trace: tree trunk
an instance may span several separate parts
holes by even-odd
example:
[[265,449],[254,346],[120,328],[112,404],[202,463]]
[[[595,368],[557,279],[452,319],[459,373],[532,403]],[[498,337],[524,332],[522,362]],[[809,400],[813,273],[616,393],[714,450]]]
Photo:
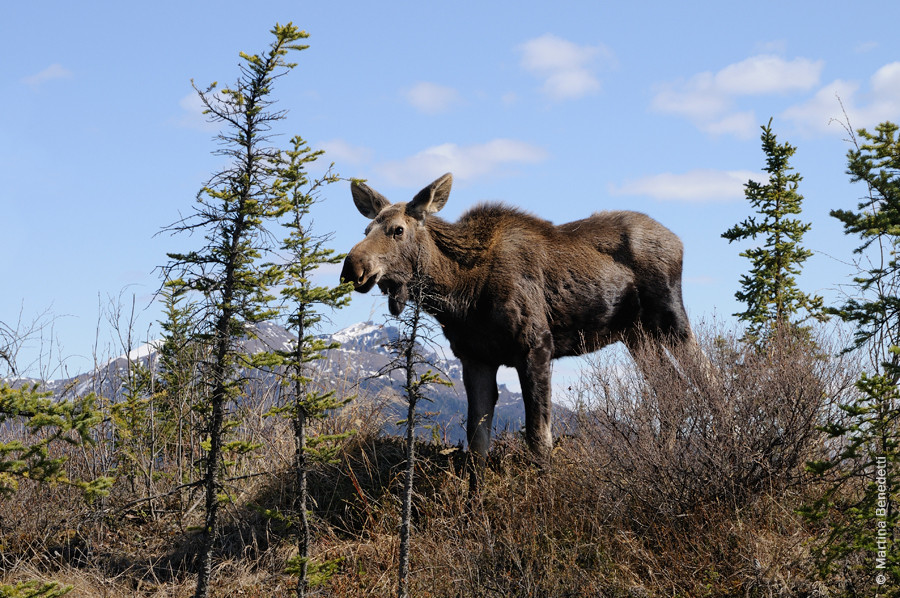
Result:
[[[228,324],[231,318],[231,311],[227,310],[222,315],[217,328],[219,337],[216,355],[211,374],[214,381],[211,403],[211,411],[208,429],[210,445],[206,463],[205,485],[205,520],[201,544],[198,577],[194,598],[208,598],[212,564],[212,554],[218,521],[218,504],[217,491],[219,486],[220,466],[222,447],[222,430],[224,418],[224,404],[227,397],[227,362],[229,340],[228,335]],[[232,296],[228,292],[224,303],[228,305]]]
[[306,445],[306,417],[301,407],[296,415],[295,429],[296,433],[296,453],[295,458],[298,489],[298,507],[300,522],[300,531],[298,541],[298,553],[302,560],[300,564],[300,571],[297,589],[297,598],[305,598],[308,587],[308,561],[309,557],[310,533],[308,514],[307,464],[305,451]]
[[210,448],[207,458],[205,480],[205,506],[206,512],[200,552],[200,559],[195,598],[207,598],[209,591],[209,583],[211,576],[211,568],[212,554],[218,519],[218,504],[217,495],[219,472],[219,465],[221,454],[221,432],[224,408],[223,401],[224,397],[215,391],[212,400],[212,411],[209,429],[210,439]]
[[415,415],[415,400],[411,399],[409,404],[407,424],[406,453],[406,472],[402,502],[398,582],[398,597],[403,598],[408,598],[409,557],[410,547],[412,501],[415,461],[414,428],[413,423]]
[[415,366],[413,357],[418,319],[415,315],[412,333],[406,353],[406,385],[408,405],[406,445],[406,471],[402,501],[398,578],[398,598],[408,598],[409,594],[408,587],[412,500],[415,463],[415,409],[418,396],[418,390],[415,386]]

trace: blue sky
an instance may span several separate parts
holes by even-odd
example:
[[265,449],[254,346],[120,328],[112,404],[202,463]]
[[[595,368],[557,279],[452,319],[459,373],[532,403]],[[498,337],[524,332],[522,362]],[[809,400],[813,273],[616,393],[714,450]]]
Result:
[[[443,216],[452,219],[477,202],[499,199],[559,223],[606,209],[632,209],[648,213],[679,234],[685,243],[684,298],[691,319],[727,318],[740,307],[732,297],[747,263],[719,234],[750,214],[741,187],[764,166],[758,127],[772,117],[779,139],[799,146],[792,165],[803,175],[804,219],[814,224],[804,243],[812,251],[801,285],[833,301],[851,270],[846,264],[854,245],[828,211],[853,206],[863,191],[850,185],[845,173],[846,134],[829,119],[841,117],[840,97],[855,128],[900,119],[900,56],[896,39],[900,4],[829,2],[679,3],[675,2],[260,2],[253,5],[233,2],[41,2],[8,4],[0,24],[0,72],[4,109],[0,116],[2,211],[0,321],[13,326],[48,311],[55,318],[44,334],[44,353],[53,345],[56,376],[81,372],[99,357],[123,352],[100,311],[113,298],[134,299],[138,310],[135,344],[154,336],[158,309],[150,303],[166,252],[195,246],[196,240],[155,234],[190,210],[197,191],[219,164],[211,129],[201,116],[190,83],[231,82],[237,77],[238,51],[263,52],[275,22],[293,22],[310,33],[310,48],[295,57],[299,66],[275,87],[280,108],[288,110],[282,141],[297,133],[322,150],[342,176],[364,178],[393,201],[403,201],[444,171],[454,172],[454,189]],[[315,213],[318,230],[334,233],[333,247],[345,252],[361,237],[366,221],[353,209],[347,182],[329,187]],[[332,328],[384,315],[383,297],[355,295],[352,307],[334,315]],[[20,355],[20,365],[32,365],[39,341]],[[337,277],[337,268],[322,273],[327,281]]]

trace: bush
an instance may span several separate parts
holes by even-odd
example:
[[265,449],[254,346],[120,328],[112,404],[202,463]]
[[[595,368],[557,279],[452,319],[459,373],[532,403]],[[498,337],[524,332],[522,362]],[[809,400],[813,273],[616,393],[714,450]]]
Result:
[[765,353],[739,341],[733,334],[706,335],[703,344],[709,362],[688,347],[674,349],[662,360],[656,352],[636,356],[644,366],[641,370],[610,361],[610,354],[597,353],[576,390],[578,430],[591,445],[603,467],[606,482],[615,487],[637,516],[635,532],[659,524],[661,517],[667,525],[676,526],[681,518],[715,505],[738,509],[764,495],[781,493],[801,482],[804,464],[825,440],[818,428],[835,409],[835,398],[853,387],[852,375],[847,374],[842,359],[828,357],[829,350],[817,343],[779,335]]

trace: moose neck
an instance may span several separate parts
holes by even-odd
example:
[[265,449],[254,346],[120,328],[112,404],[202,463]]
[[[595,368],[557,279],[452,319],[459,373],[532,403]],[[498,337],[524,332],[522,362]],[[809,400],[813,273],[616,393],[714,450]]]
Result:
[[463,223],[449,223],[431,215],[426,222],[425,227],[428,233],[423,240],[423,271],[426,281],[426,292],[429,297],[425,302],[425,309],[440,321],[445,317],[454,317],[467,312],[475,298],[483,275],[480,266],[484,262],[483,258],[487,244]]

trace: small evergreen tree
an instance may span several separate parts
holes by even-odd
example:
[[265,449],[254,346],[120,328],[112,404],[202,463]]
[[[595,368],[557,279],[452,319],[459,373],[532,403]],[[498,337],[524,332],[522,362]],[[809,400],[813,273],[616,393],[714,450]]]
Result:
[[335,562],[313,563],[310,558],[311,535],[309,512],[308,472],[315,462],[330,462],[334,459],[336,442],[347,435],[313,434],[310,425],[313,420],[326,417],[329,412],[346,404],[353,397],[338,397],[334,390],[324,390],[314,385],[309,368],[311,363],[322,358],[326,350],[337,348],[338,343],[329,343],[313,334],[322,318],[322,308],[337,309],[349,304],[352,283],[330,287],[313,284],[312,277],[321,265],[340,263],[344,257],[325,247],[331,237],[314,235],[309,213],[322,187],[339,179],[329,171],[323,178],[311,181],[306,172],[307,165],[317,160],[324,152],[311,150],[302,138],[298,136],[292,139],[293,149],[283,153],[276,169],[278,180],[274,191],[288,220],[283,224],[289,232],[282,245],[287,259],[281,267],[283,288],[281,292],[288,312],[287,325],[296,335],[293,349],[276,352],[277,362],[286,372],[286,390],[289,398],[281,408],[274,410],[291,420],[295,438],[294,471],[298,490],[295,509],[298,532],[298,555],[289,562],[288,571],[298,577],[297,596],[305,597],[311,583],[322,583],[334,569]]
[[[766,157],[766,169],[770,179],[764,184],[751,180],[745,184],[745,196],[761,219],[751,216],[722,234],[730,243],[764,236],[763,245],[744,250],[740,255],[749,259],[752,265],[750,272],[741,276],[741,290],[735,293],[735,297],[746,305],[746,310],[734,315],[748,324],[744,338],[761,346],[768,337],[785,324],[798,328],[809,318],[824,320],[823,299],[800,291],[795,278],[800,272],[802,265],[813,253],[799,245],[804,234],[811,226],[789,216],[801,213],[802,196],[797,191],[801,176],[788,164],[797,149],[788,143],[779,144],[771,126],[772,119],[762,128],[762,147]],[[807,316],[798,320],[793,319],[803,310]]]
[[409,598],[409,564],[412,516],[412,504],[416,458],[415,443],[415,431],[418,424],[417,406],[420,401],[426,397],[425,392],[428,386],[436,384],[453,385],[443,377],[428,367],[434,365],[423,352],[423,346],[431,341],[434,333],[423,309],[427,297],[422,273],[417,266],[408,285],[410,301],[409,306],[395,318],[399,325],[399,335],[388,345],[395,358],[380,373],[384,375],[399,370],[404,376],[403,390],[407,404],[407,417],[404,423],[406,428],[404,483],[401,499],[401,514],[397,596],[401,598]]
[[0,598],[56,598],[68,594],[73,588],[73,586],[60,586],[58,582],[25,581],[20,582],[13,586],[5,585],[0,585]]
[[152,493],[152,465],[155,457],[153,447],[154,438],[151,387],[151,372],[146,366],[137,361],[133,362],[129,361],[121,389],[121,400],[113,402],[109,407],[110,418],[114,427],[114,444],[117,464],[116,475],[119,480],[128,484],[132,493],[137,493],[137,481],[145,482],[145,497],[150,497]]
[[113,452],[115,474],[120,486],[124,483],[136,499],[147,498],[152,514],[155,504],[151,497],[155,494],[154,482],[157,475],[156,466],[159,460],[156,410],[157,404],[154,395],[154,376],[149,366],[134,351],[135,297],[132,296],[129,311],[120,293],[118,300],[110,296],[106,312],[106,318],[118,340],[118,347],[123,356],[124,367],[116,367],[114,372],[107,368],[111,386],[115,387],[112,400],[105,406],[108,411]]
[[7,494],[15,492],[22,480],[52,483],[64,483],[80,487],[89,498],[104,495],[112,482],[112,478],[100,477],[93,481],[71,480],[63,469],[67,458],[52,456],[51,447],[56,443],[93,444],[92,431],[103,417],[97,406],[97,397],[92,393],[84,397],[68,400],[55,400],[51,392],[41,390],[37,384],[15,388],[4,382],[0,382],[0,428],[16,423],[22,424],[24,434],[22,440],[0,441],[0,493]]
[[165,445],[162,453],[174,466],[176,480],[181,484],[191,484],[194,480],[194,462],[198,451],[199,441],[195,433],[195,406],[204,404],[201,399],[202,385],[197,375],[198,366],[204,358],[203,351],[204,345],[198,342],[194,317],[197,305],[189,302],[183,292],[170,285],[165,285],[160,293],[164,317],[160,324],[163,332],[157,356],[155,400],[158,406],[160,434]]
[[845,234],[859,235],[861,243],[855,250],[858,273],[853,279],[855,294],[848,297],[843,305],[830,311],[856,327],[853,348],[868,348],[873,357],[875,368],[889,363],[890,374],[896,383],[900,358],[890,347],[900,346],[900,241],[900,139],[897,125],[887,121],[877,126],[874,133],[861,128],[857,133],[864,143],[860,146],[854,137],[855,148],[848,152],[848,173],[853,183],[864,183],[868,191],[855,210],[834,210],[830,214],[843,223]]
[[[858,273],[854,278],[853,292],[841,306],[828,310],[854,326],[854,341],[848,349],[868,352],[874,373],[863,373],[857,383],[858,394],[855,400],[841,406],[846,416],[843,420],[830,423],[824,428],[839,450],[835,456],[810,463],[809,469],[829,483],[825,495],[802,511],[809,519],[826,522],[829,532],[817,546],[821,573],[826,577],[853,557],[858,566],[851,572],[868,591],[875,586],[880,596],[900,596],[900,553],[897,549],[900,494],[900,329],[900,262],[896,256],[900,240],[900,142],[897,125],[887,122],[879,125],[873,134],[861,128],[857,133],[864,143],[860,146],[849,125],[845,124],[855,147],[848,152],[848,172],[852,181],[864,183],[868,191],[856,210],[836,210],[830,213],[844,224],[845,233],[859,235],[862,243],[856,248]],[[844,595],[858,595],[852,585]]]
[[[0,322],[0,347],[3,356],[0,362],[0,429],[9,440],[0,440],[0,494],[12,494],[17,490],[20,482],[27,480],[44,483],[63,483],[81,488],[90,499],[107,494],[106,490],[113,482],[112,478],[102,477],[92,481],[71,480],[63,469],[67,458],[51,454],[54,444],[94,444],[93,432],[104,416],[98,405],[98,397],[93,393],[72,399],[54,398],[52,392],[40,390],[40,384],[9,384],[5,376],[17,374],[15,355],[29,336],[29,332],[22,334]],[[16,428],[20,431],[18,440],[14,433]]]
[[[57,444],[94,445],[93,433],[103,417],[94,394],[67,400],[53,398],[52,392],[41,391],[38,384],[14,387],[4,380],[0,384],[0,429],[5,432],[0,444],[0,495],[13,495],[23,482],[66,484],[80,488],[89,500],[106,494],[113,481],[111,477],[99,477],[93,480],[72,480],[65,471],[66,457],[54,455],[53,447]],[[12,585],[0,584],[0,597],[21,598],[53,598],[67,594],[73,588],[56,582],[25,581]],[[22,340],[13,330],[0,323],[0,336],[4,342],[0,348],[0,373],[4,368],[10,373],[16,373],[15,358],[17,346]],[[13,431],[17,429],[21,430],[17,439]]]
[[847,567],[847,557],[856,556],[847,576],[851,581],[845,595],[857,595],[859,587],[888,586],[881,590],[880,596],[900,596],[900,556],[895,549],[900,513],[897,508],[900,485],[900,417],[898,387],[889,377],[881,374],[869,375],[864,372],[856,384],[859,393],[855,401],[840,406],[847,416],[843,421],[830,422],[823,428],[838,449],[835,457],[809,462],[808,471],[827,482],[825,493],[815,501],[801,508],[801,513],[811,521],[827,523],[828,533],[815,547],[820,572],[824,579],[830,580],[836,571]]
[[271,110],[273,83],[296,65],[285,60],[287,52],[304,50],[306,46],[296,43],[308,36],[290,23],[284,26],[276,25],[272,31],[275,39],[263,55],[241,53],[241,75],[234,86],[216,90],[216,83],[202,91],[195,87],[210,120],[223,126],[218,138],[222,147],[216,153],[229,159],[232,164],[214,175],[198,195],[195,214],[167,228],[173,232],[203,232],[207,243],[201,250],[184,253],[172,253],[165,269],[169,284],[180,292],[198,293],[203,303],[198,317],[210,353],[201,373],[209,385],[204,446],[205,522],[202,531],[196,598],[208,597],[214,543],[218,522],[223,456],[227,451],[240,452],[253,448],[245,443],[224,443],[223,436],[226,427],[227,405],[242,391],[238,372],[242,365],[240,339],[253,334],[254,325],[274,317],[268,288],[279,279],[277,268],[259,265],[259,259],[268,247],[266,224],[284,210],[273,191],[273,164],[280,158],[280,151],[269,146],[271,125],[284,118],[284,112]]

